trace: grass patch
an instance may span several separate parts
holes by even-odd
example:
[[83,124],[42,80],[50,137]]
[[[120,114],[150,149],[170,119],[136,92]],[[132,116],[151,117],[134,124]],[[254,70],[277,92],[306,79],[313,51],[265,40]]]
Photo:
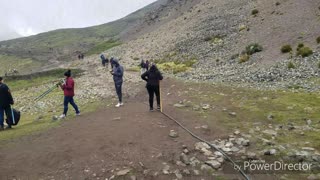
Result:
[[313,50],[311,48],[304,46],[305,47],[298,48],[297,51],[297,56],[307,57],[313,54]]
[[288,44],[281,47],[281,52],[284,53],[288,53],[292,51],[292,49],[291,45]]
[[121,42],[116,41],[112,40],[108,40],[110,41],[107,41],[97,45],[89,50],[90,51],[86,52],[86,56],[87,55],[100,54],[102,52],[117,46],[121,45]]
[[157,65],[158,68],[163,71],[175,74],[182,72],[185,72],[193,68],[191,67],[198,61],[194,59],[188,59],[190,60],[182,61],[174,61],[168,62],[164,60],[156,60],[154,61]]
[[316,40],[317,43],[320,44],[320,35]]
[[255,54],[256,53],[261,52],[263,49],[263,47],[257,43],[253,43],[253,44],[248,45],[245,50],[246,54],[251,55]]
[[254,9],[251,11],[251,15],[252,15],[256,16],[259,12],[259,10],[258,9]]
[[293,62],[289,62],[287,66],[289,70],[290,69],[295,69],[296,68]]
[[247,54],[243,54],[241,55],[240,55],[239,59],[239,63],[243,63],[248,61],[250,58],[251,57]]
[[133,66],[135,67],[130,67],[125,70],[127,71],[136,72],[140,72],[140,66]]
[[[55,69],[57,70],[53,70],[26,75],[7,77],[5,79],[6,83],[7,83],[11,90],[15,91],[16,90],[25,89],[31,87],[38,86],[46,83],[53,82],[57,82],[62,79],[64,78],[64,72],[66,72],[66,69]],[[76,69],[72,69],[72,76],[75,77],[80,76],[83,71],[83,70]]]

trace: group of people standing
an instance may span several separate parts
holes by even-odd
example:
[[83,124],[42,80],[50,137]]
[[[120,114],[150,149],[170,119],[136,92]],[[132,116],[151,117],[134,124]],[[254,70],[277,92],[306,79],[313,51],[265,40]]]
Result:
[[[149,103],[150,111],[154,111],[153,100],[154,102],[154,95],[156,96],[157,110],[161,110],[160,97],[160,82],[163,78],[162,74],[154,63],[151,64],[149,69],[149,61],[143,62],[142,60],[141,67],[145,69],[141,76],[142,79],[147,82],[146,86],[149,96]],[[67,115],[68,109],[68,105],[71,104],[74,109],[77,116],[80,115],[80,111],[77,105],[74,100],[75,93],[74,91],[75,87],[75,83],[72,77],[71,70],[69,70],[64,73],[65,79],[57,84],[57,87],[59,87],[63,90],[64,94],[64,103],[63,114],[59,117],[64,119]],[[3,83],[3,79],[4,78],[0,77],[0,131],[5,130],[4,123],[4,113],[7,118],[7,122],[8,126],[6,128],[10,129],[12,123],[10,123],[12,107],[10,106],[14,104],[14,101],[9,88],[6,84]],[[102,64],[105,66],[110,62],[112,68],[110,73],[113,77],[116,93],[118,97],[118,102],[114,107],[119,107],[123,106],[122,93],[122,89],[124,70],[123,66],[121,66],[118,60],[112,57],[109,62],[105,57],[101,55],[101,60],[105,59]]]

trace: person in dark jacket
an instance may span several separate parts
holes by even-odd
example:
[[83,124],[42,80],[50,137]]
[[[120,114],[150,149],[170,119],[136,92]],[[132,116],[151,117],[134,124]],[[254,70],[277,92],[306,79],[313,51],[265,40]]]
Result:
[[76,112],[76,115],[80,115],[80,112],[77,105],[75,104],[74,99],[74,94],[75,96],[74,90],[74,86],[75,84],[73,78],[71,76],[71,70],[68,70],[68,71],[64,73],[65,79],[64,83],[60,84],[61,89],[64,91],[64,109],[63,114],[59,117],[62,118],[66,117],[68,109],[68,104],[70,103],[72,105]]
[[[4,78],[0,77],[0,131],[3,130],[4,130],[4,115],[5,113],[8,120],[12,119],[11,110],[11,106],[9,106],[14,104],[13,98],[10,91],[9,87],[5,84],[3,83],[3,79]],[[7,121],[7,122],[8,125],[6,128],[10,129],[11,127],[11,123],[8,123],[11,121]]]
[[141,76],[145,71],[146,73],[146,67],[145,69],[146,65],[143,59],[142,59],[140,63],[141,71]]
[[145,64],[145,68],[148,72],[149,68],[149,62],[150,61],[146,60]]
[[111,73],[113,76],[113,78],[115,85],[116,92],[119,100],[118,104],[115,106],[118,107],[123,106],[122,95],[122,89],[123,77],[124,71],[123,67],[119,64],[118,60],[113,59],[112,63],[113,69]]
[[158,69],[155,64],[152,64],[149,70],[141,75],[141,78],[147,82],[146,88],[147,88],[149,96],[149,101],[150,111],[154,111],[153,106],[154,94],[156,94],[157,104],[157,110],[159,110],[161,109],[160,100],[160,90],[159,86],[160,82],[163,78],[162,74],[161,73]]
[[100,56],[102,62],[102,66],[104,66],[105,67],[107,62],[105,57],[102,53]]
[[114,65],[114,59],[115,61],[114,57],[112,57],[110,58],[111,72],[112,72]]

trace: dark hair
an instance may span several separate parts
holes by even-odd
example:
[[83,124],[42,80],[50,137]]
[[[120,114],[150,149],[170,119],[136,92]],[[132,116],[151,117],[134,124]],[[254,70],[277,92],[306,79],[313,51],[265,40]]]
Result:
[[4,78],[0,77],[0,81],[4,80],[2,79]]
[[69,70],[63,74],[66,76],[69,77],[71,76],[71,70]]

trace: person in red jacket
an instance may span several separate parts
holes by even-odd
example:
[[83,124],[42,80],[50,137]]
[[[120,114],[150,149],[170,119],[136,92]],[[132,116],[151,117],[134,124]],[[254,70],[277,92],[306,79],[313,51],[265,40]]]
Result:
[[74,81],[72,77],[71,76],[71,70],[68,70],[68,71],[64,73],[65,78],[66,78],[63,84],[60,84],[61,89],[64,91],[64,109],[63,114],[59,117],[62,118],[66,117],[68,109],[68,104],[70,103],[72,105],[76,112],[76,115],[80,115],[80,112],[77,105],[75,104],[73,96],[74,97],[75,94],[74,91]]

